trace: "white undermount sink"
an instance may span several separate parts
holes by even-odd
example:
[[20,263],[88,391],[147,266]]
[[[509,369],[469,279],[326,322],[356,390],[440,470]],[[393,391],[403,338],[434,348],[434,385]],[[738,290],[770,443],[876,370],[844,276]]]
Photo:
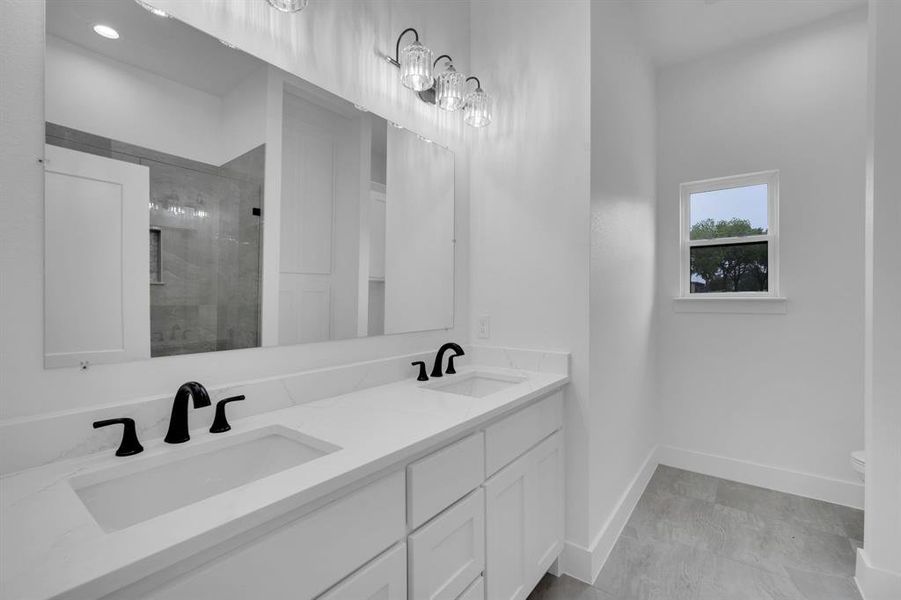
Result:
[[426,389],[460,395],[481,398],[501,391],[525,381],[524,377],[511,376],[478,372],[471,372],[467,373],[447,376],[447,379],[424,385]]
[[242,433],[202,442],[188,443],[158,456],[129,458],[121,465],[73,477],[69,482],[85,506],[104,531],[116,531],[310,461],[341,448],[281,426],[269,426]]

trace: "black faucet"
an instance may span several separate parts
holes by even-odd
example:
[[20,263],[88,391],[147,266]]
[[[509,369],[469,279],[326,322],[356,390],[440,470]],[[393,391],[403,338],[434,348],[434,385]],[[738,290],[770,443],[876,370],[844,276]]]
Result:
[[211,402],[207,391],[204,386],[196,382],[188,382],[179,387],[174,400],[170,419],[169,428],[164,441],[171,444],[183,443],[190,439],[188,428],[188,396],[190,395],[193,400],[194,409],[210,406]]
[[[453,342],[449,342],[442,345],[438,351],[430,376],[433,377],[441,377],[444,373],[451,374],[456,374],[453,361],[454,357],[461,356],[465,354],[461,346]],[[442,369],[444,355],[447,350],[453,350],[454,354],[449,358],[447,369],[443,374]]]
[[123,436],[119,447],[116,452],[116,456],[127,456],[136,454],[142,452],[143,448],[138,439],[136,434],[135,421],[130,418],[116,418],[104,420],[95,421],[92,427],[96,429],[116,424],[120,424],[124,425]]

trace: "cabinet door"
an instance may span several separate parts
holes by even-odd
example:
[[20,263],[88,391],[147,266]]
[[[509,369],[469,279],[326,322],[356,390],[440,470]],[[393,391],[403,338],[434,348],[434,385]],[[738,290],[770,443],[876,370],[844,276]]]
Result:
[[486,500],[486,597],[495,600],[522,600],[527,596],[560,553],[563,541],[563,473],[562,434],[557,432],[485,482]]
[[441,514],[408,537],[410,582],[410,598],[417,600],[455,600],[482,572],[485,565],[484,509],[484,491],[480,488]]
[[400,543],[374,560],[321,596],[318,600],[407,600],[407,593],[406,544]]

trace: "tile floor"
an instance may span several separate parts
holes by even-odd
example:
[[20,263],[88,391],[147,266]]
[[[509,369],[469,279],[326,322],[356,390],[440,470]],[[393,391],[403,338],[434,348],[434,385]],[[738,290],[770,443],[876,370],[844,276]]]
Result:
[[530,600],[861,600],[853,581],[856,549],[863,538],[863,511],[667,467],[660,465],[653,476],[596,581],[591,586],[569,577],[546,576],[530,596]]

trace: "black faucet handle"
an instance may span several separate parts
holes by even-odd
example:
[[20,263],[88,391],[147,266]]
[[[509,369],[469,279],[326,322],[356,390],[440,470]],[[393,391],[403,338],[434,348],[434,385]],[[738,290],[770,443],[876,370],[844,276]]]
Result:
[[225,409],[226,404],[236,401],[243,401],[245,398],[244,394],[219,400],[216,404],[215,414],[213,423],[210,429],[210,433],[219,433],[228,431],[232,428],[227,421]]
[[135,421],[131,418],[116,418],[104,420],[95,421],[92,427],[96,429],[111,425],[120,424],[124,425],[123,436],[119,447],[116,452],[116,456],[128,456],[137,454],[143,451],[143,447],[139,442],[136,432]]
[[410,364],[413,366],[419,366],[419,373],[416,381],[428,381],[429,379],[427,373],[426,365],[425,361],[415,361]]
[[454,358],[463,354],[456,354],[449,356],[447,369],[445,371],[446,374],[456,374],[454,362]]

